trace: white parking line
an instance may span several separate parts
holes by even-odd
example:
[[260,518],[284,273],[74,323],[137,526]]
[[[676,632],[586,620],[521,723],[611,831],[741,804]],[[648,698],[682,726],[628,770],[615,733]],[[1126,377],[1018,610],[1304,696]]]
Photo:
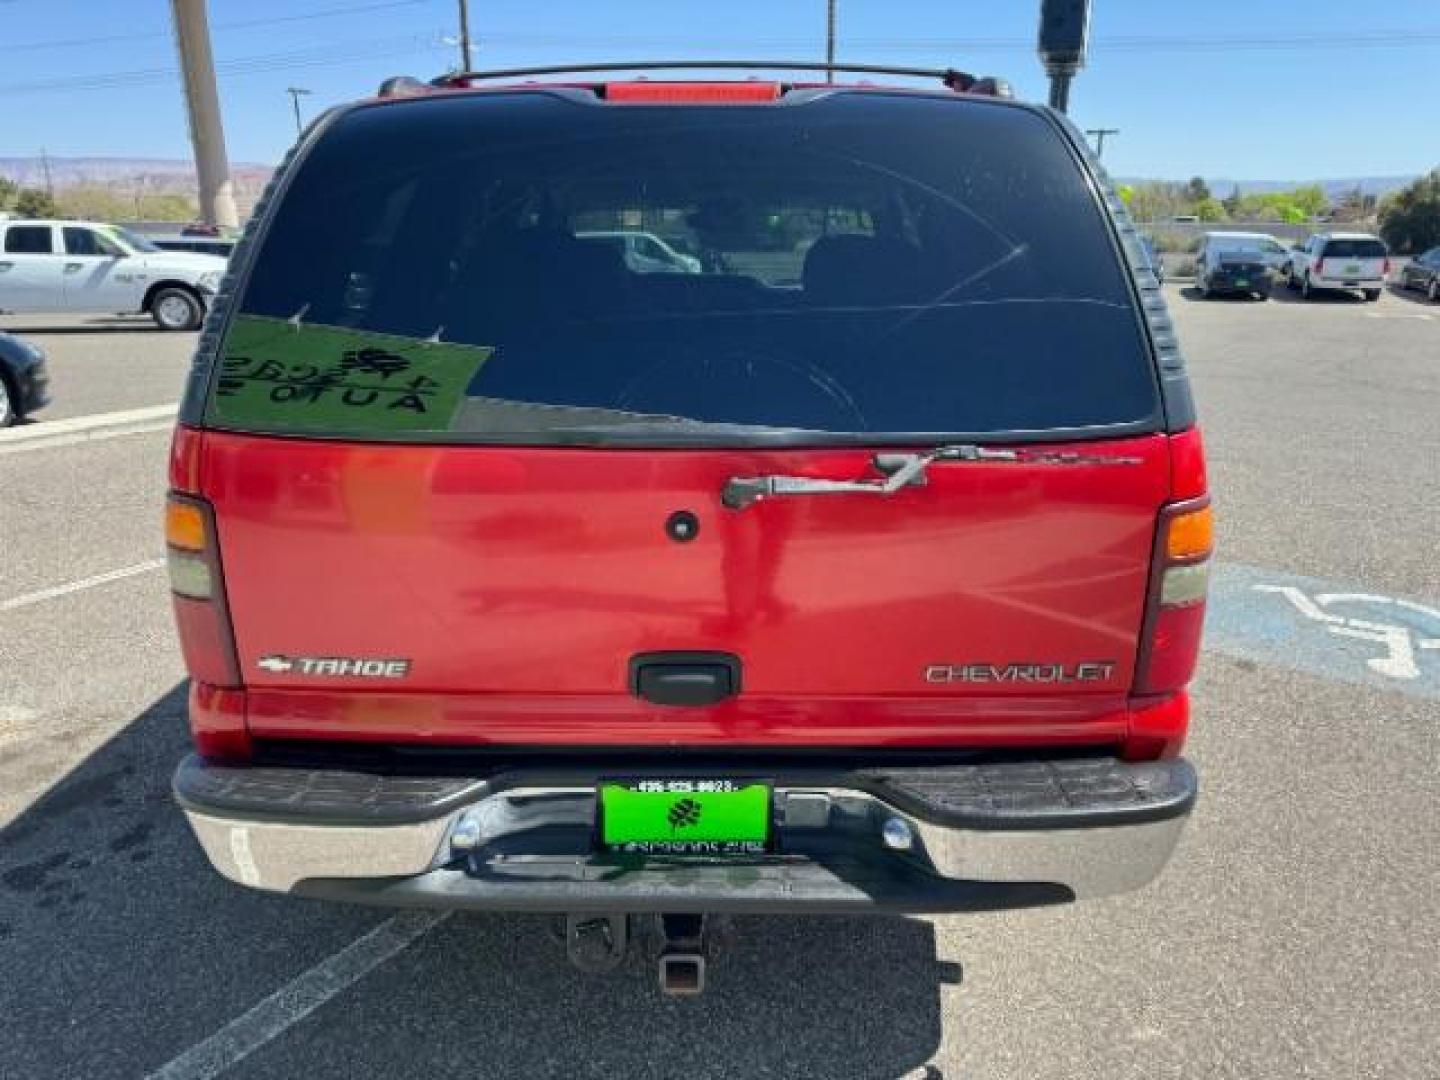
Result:
[[273,1040],[384,962],[396,955],[448,917],[450,912],[438,913],[406,913],[389,918],[363,936],[292,980],[211,1036],[190,1048],[149,1076],[146,1080],[210,1080]]
[[71,594],[83,590],[162,568],[166,565],[164,559],[153,559],[141,563],[5,600],[0,601],[0,613],[7,612]]
[[171,404],[54,420],[48,420],[0,431],[0,455],[45,448],[97,441],[127,435],[167,430],[173,426],[177,405]]

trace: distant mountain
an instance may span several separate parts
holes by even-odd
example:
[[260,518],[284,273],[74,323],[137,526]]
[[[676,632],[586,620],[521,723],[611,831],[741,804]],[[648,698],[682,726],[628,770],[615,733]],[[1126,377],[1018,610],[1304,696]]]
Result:
[[[1365,195],[1384,196],[1411,183],[1416,177],[1412,175],[1399,176],[1373,176],[1281,181],[1239,180],[1223,177],[1205,179],[1207,186],[1216,197],[1224,198],[1237,186],[1242,194],[1263,193],[1288,190],[1317,183],[1332,202],[1345,193],[1354,190],[1358,185]],[[1162,180],[1155,178],[1128,178],[1118,182],[1130,184],[1154,182],[1186,183],[1189,178]]]
[[[56,187],[99,186],[132,192],[138,188],[152,192],[195,192],[194,166],[190,160],[105,157],[50,157],[49,162],[51,181]],[[1218,198],[1228,195],[1237,185],[1242,193],[1265,193],[1318,183],[1332,202],[1358,185],[1365,194],[1382,196],[1410,184],[1415,176],[1363,176],[1290,181],[1240,180],[1224,177],[1206,178],[1207,185]],[[0,174],[26,186],[42,186],[46,183],[43,159],[32,157],[0,157]],[[253,163],[231,163],[232,178],[240,195],[259,194],[274,167]],[[1153,182],[1157,178],[1120,178],[1118,182],[1131,184]],[[1189,178],[1181,178],[1164,182],[1184,183]]]
[[[95,186],[121,188],[129,192],[139,188],[157,191],[193,191],[196,183],[193,161],[183,159],[159,159],[100,157],[50,157],[49,162],[50,182],[57,187]],[[0,174],[24,186],[40,187],[46,184],[45,163],[39,156],[31,157],[0,157]],[[248,163],[231,163],[232,178],[238,187],[246,189],[262,186],[273,170],[271,166]]]

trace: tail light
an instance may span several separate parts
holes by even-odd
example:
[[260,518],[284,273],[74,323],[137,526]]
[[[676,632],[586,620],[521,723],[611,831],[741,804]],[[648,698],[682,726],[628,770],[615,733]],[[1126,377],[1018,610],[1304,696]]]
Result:
[[1391,269],[1391,265],[1388,256],[1383,260],[1382,271],[1382,275],[1389,276]]
[[1192,677],[1199,659],[1214,538],[1214,518],[1208,494],[1204,494],[1203,456],[1197,432],[1172,439],[1172,493],[1183,498],[1163,507],[1159,515],[1148,595],[1133,693],[1131,735],[1123,751],[1126,757],[1156,758],[1177,753],[1184,736],[1189,705],[1183,692]]
[[1137,695],[1161,695],[1183,689],[1193,675],[1198,658],[1209,576],[1209,557],[1213,548],[1213,515],[1206,496],[1198,500],[1169,505],[1161,513],[1146,619],[1135,688]]
[[[197,751],[206,757],[243,758],[250,754],[242,682],[227,603],[213,508],[206,500],[190,492],[171,490],[165,509],[165,533],[172,600],[183,657],[192,681],[189,709],[192,735]],[[171,483],[194,491],[198,477],[201,436],[182,427],[177,433],[171,459]]]
[[208,503],[194,496],[172,493],[167,502],[165,524],[169,577],[184,658],[192,678],[217,687],[235,687],[241,684],[230,622],[227,609],[212,510]]
[[1324,256],[1316,260],[1314,269],[1317,276],[1322,275],[1324,268]]

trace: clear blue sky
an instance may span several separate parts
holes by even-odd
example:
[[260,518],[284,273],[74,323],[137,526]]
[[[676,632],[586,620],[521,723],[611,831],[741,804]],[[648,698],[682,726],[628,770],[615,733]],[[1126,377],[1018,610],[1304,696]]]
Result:
[[[1094,0],[1090,64],[1073,87],[1072,114],[1082,126],[1122,129],[1106,148],[1106,164],[1118,175],[1180,178],[1197,175],[1276,180],[1419,173],[1440,164],[1440,120],[1435,111],[1440,52],[1440,2],[1425,0],[1356,3],[1351,0],[1210,0]],[[0,0],[0,156],[31,156],[43,146],[57,156],[189,157],[166,0]],[[274,162],[295,135],[286,86],[307,87],[306,112],[369,93],[389,73],[432,75],[452,64],[457,50],[441,41],[456,32],[456,0],[211,0],[210,15],[231,161]],[[583,60],[715,56],[821,58],[826,0],[471,0],[472,26],[482,67]],[[1033,47],[1039,0],[839,0],[839,58],[943,66],[1007,76],[1022,97],[1043,98],[1045,83]],[[1401,104],[1405,92],[1428,86],[1428,104]],[[1300,104],[1295,87],[1313,88],[1317,99]]]

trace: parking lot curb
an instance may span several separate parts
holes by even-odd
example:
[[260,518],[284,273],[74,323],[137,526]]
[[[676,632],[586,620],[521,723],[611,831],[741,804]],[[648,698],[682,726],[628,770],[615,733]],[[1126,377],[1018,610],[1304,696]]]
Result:
[[52,421],[44,421],[0,431],[0,455],[101,440],[126,435],[166,430],[173,424],[178,404],[169,404]]

